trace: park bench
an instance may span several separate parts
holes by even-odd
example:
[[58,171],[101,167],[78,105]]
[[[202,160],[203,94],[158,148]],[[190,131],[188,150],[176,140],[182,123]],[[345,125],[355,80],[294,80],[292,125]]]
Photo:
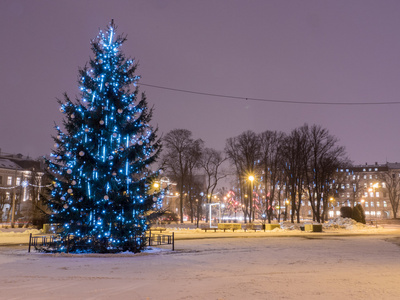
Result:
[[239,223],[219,223],[218,225],[218,229],[220,230],[224,230],[224,232],[227,230],[232,230],[234,232],[236,230],[240,230],[241,228],[241,224]]
[[158,227],[156,228],[150,228],[150,231],[159,231],[161,233],[164,231],[166,231],[166,228]]
[[301,226],[300,227],[301,231],[314,232],[322,232],[322,224],[305,224]]
[[242,228],[245,232],[249,230],[250,232],[250,230],[254,230],[256,232],[258,230],[259,230],[261,229],[256,226],[257,225],[251,224],[244,224],[242,227]]

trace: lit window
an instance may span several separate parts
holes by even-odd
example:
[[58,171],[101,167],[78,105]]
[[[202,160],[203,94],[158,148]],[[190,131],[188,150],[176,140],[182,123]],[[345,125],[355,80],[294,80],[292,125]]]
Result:
[[376,197],[379,198],[379,192],[376,192]]
[[12,185],[12,176],[8,176],[7,179],[7,185]]
[[373,176],[371,175],[369,175],[369,179],[373,179]]
[[370,214],[368,210],[367,212],[366,210],[365,215],[369,215]]
[[365,207],[368,207],[368,202],[365,202]]
[[368,197],[368,192],[364,192],[364,197]]
[[18,177],[16,179],[16,184],[18,187],[21,183],[21,179],[22,178]]
[[382,188],[386,188],[386,183],[384,182],[382,182]]
[[346,188],[350,188],[350,184],[346,184]]
[[380,207],[380,203],[381,202],[377,201],[376,206],[379,207]]
[[371,201],[371,207],[374,207],[374,203],[375,202]]
[[340,211],[336,211],[336,215],[339,216],[340,216]]
[[383,201],[383,206],[386,207],[387,207],[387,202],[385,201]]
[[375,168],[375,171],[378,171],[378,168]]
[[377,215],[380,216],[381,214],[380,210],[379,212],[378,210]]
[[367,175],[363,175],[365,176],[362,178],[367,179]]
[[374,193],[372,192],[370,192],[370,196],[371,198],[374,197]]
[[308,206],[311,206],[311,202],[309,200],[308,202]]

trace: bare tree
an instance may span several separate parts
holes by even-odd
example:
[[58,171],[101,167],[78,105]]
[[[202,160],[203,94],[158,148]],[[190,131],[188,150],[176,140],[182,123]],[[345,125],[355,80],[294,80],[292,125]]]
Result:
[[[221,169],[222,165],[228,158],[224,157],[222,152],[214,149],[208,148],[204,148],[200,161],[200,165],[205,174],[206,185],[205,186],[206,195],[213,195],[219,181],[227,176],[227,173]],[[211,197],[207,197],[208,204],[211,200]]]
[[265,131],[259,135],[260,143],[260,154],[261,158],[260,163],[260,168],[263,175],[262,178],[263,183],[265,192],[265,212],[268,219],[268,223],[270,223],[273,216],[275,203],[275,198],[277,194],[280,201],[280,190],[279,185],[281,161],[282,157],[281,152],[282,143],[285,135],[281,132],[273,131]]
[[2,222],[3,218],[3,211],[5,207],[5,205],[9,203],[7,196],[6,190],[2,189],[0,189],[0,222]]
[[294,215],[297,214],[297,222],[300,223],[300,210],[303,196],[305,189],[305,180],[306,170],[309,158],[310,150],[309,152],[308,134],[309,126],[306,124],[301,127],[295,129],[284,139],[282,149],[282,154],[284,157],[284,162],[282,166],[288,181],[286,185],[287,186],[290,199],[291,211],[291,222],[294,223]]
[[185,180],[189,174],[192,162],[191,153],[194,144],[199,144],[203,142],[200,140],[193,140],[191,131],[184,129],[175,129],[166,134],[163,140],[163,144],[166,152],[164,154],[162,160],[162,166],[172,179],[177,182],[179,193],[179,206],[180,222],[183,223],[183,206],[184,200]]
[[308,137],[309,148],[310,154],[307,159],[308,163],[308,167],[305,175],[309,198],[315,218],[317,222],[324,222],[324,220],[327,216],[329,205],[329,199],[333,194],[335,187],[333,183],[338,181],[340,174],[337,170],[344,167],[347,163],[347,159],[345,155],[345,148],[337,145],[338,139],[330,134],[328,130],[316,125],[314,125],[309,128]]
[[399,174],[400,174],[399,170],[394,169],[390,168],[388,163],[388,169],[387,171],[379,172],[378,177],[385,184],[388,194],[390,203],[391,203],[393,215],[393,218],[396,218],[399,206],[400,196],[400,178]]
[[187,163],[188,168],[188,172],[187,176],[185,180],[185,185],[187,197],[186,198],[189,208],[191,224],[194,222],[194,215],[196,207],[196,201],[195,203],[196,195],[196,191],[194,191],[195,187],[201,186],[201,181],[195,173],[195,170],[200,167],[201,158],[202,154],[203,142],[202,140],[195,140],[190,146],[188,150]]
[[352,171],[354,172],[349,173],[348,175],[350,180],[348,181],[352,182],[352,184],[349,188],[352,201],[352,207],[354,208],[357,203],[362,197],[367,188],[364,184],[362,178],[362,172]]
[[[253,131],[246,131],[238,136],[227,139],[225,150],[228,158],[235,167],[236,174],[239,185],[240,193],[244,211],[244,221],[247,222],[247,216],[250,222],[254,219],[253,209],[251,184],[248,179],[248,175],[254,175],[258,161],[260,157],[260,149],[258,136]],[[243,197],[245,186],[250,197]]]

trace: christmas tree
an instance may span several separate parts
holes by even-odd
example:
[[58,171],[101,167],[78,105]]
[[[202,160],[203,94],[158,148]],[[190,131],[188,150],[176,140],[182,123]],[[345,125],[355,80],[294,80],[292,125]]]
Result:
[[67,243],[70,252],[96,252],[141,251],[145,245],[143,237],[147,228],[145,213],[151,209],[158,197],[150,188],[159,172],[150,170],[150,166],[158,156],[160,149],[160,142],[156,136],[156,132],[149,124],[153,110],[148,108],[144,92],[139,98],[138,81],[140,77],[135,75],[137,64],[131,59],[126,58],[120,49],[127,37],[120,35],[116,36],[116,27],[112,21],[105,31],[101,31],[91,43],[94,56],[85,67],[79,70],[80,96],[73,102],[65,93],[63,101],[59,100],[61,112],[65,114],[64,121],[64,131],[56,125],[57,136],[53,137],[55,142],[51,157],[47,162],[49,170],[53,173],[55,179],[51,194],[50,206],[53,211],[50,222],[60,224],[62,228],[58,251],[66,251]]

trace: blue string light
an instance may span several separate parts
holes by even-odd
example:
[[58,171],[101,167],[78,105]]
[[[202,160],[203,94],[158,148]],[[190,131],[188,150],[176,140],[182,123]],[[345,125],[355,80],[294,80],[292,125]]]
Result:
[[[95,57],[89,61],[90,70],[86,67],[80,71],[80,98],[73,102],[65,95],[64,101],[60,103],[60,111],[64,114],[65,133],[57,126],[57,135],[54,139],[56,144],[50,159],[46,163],[55,177],[51,203],[53,209],[52,222],[63,224],[61,235],[86,238],[85,251],[94,252],[112,250],[125,250],[128,241],[132,242],[132,237],[143,235],[147,228],[145,212],[152,208],[153,204],[158,201],[158,194],[149,194],[149,183],[159,174],[148,169],[157,157],[161,146],[148,122],[151,113],[148,109],[145,97],[137,98],[138,93],[137,82],[141,76],[133,75],[137,66],[132,59],[126,60],[119,49],[125,40],[123,36],[115,36],[115,27],[112,22],[105,32],[101,31],[96,39],[92,41],[92,47]],[[103,242],[107,245],[107,249],[98,249],[98,241]],[[129,92],[132,84],[135,90]]]

